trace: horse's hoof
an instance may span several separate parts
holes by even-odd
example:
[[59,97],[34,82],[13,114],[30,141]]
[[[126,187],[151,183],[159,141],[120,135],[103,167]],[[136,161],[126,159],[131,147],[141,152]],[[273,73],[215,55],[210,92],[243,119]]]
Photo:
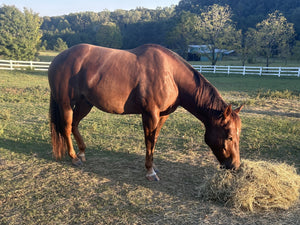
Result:
[[82,161],[78,158],[74,158],[76,159],[72,159],[72,163],[73,165],[78,167],[83,165]]
[[86,158],[84,153],[78,153],[77,156],[82,162],[86,162]]
[[146,176],[147,180],[152,181],[159,181],[160,180],[156,173],[154,172],[151,174],[147,174]]

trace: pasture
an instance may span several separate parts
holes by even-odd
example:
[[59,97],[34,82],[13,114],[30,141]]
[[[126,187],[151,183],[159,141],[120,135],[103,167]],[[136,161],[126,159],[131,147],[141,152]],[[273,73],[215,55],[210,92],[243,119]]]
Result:
[[[141,117],[136,115],[120,116],[103,113],[95,108],[80,124],[80,130],[87,144],[87,162],[80,168],[73,167],[68,156],[62,161],[55,161],[52,156],[49,133],[48,111],[49,105],[49,90],[47,76],[45,72],[15,71],[0,71],[0,224],[267,224],[299,224],[300,202],[287,211],[280,210],[251,213],[233,210],[219,203],[206,201],[200,197],[199,188],[206,178],[214,174],[219,165],[212,153],[204,142],[204,126],[198,120],[181,108],[171,115],[162,129],[156,148],[154,159],[159,169],[161,182],[150,182],[145,179],[144,159],[145,155],[144,140]],[[241,157],[253,160],[268,160],[282,162],[293,165],[300,171],[300,78],[295,78],[207,75],[208,80],[217,87],[226,101],[236,106],[246,102],[245,107],[240,114],[243,123],[240,143]]]

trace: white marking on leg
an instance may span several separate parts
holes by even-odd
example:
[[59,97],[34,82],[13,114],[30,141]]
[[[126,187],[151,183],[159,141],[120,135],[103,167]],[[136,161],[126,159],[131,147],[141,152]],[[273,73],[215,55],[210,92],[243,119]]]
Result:
[[85,157],[85,153],[79,153],[78,156],[81,157]]
[[151,177],[156,175],[156,173],[152,167],[150,171],[149,170],[146,176],[149,177]]

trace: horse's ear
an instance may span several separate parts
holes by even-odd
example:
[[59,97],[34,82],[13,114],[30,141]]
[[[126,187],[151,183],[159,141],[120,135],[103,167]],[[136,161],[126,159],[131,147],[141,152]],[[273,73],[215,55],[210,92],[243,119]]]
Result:
[[223,114],[225,120],[227,118],[231,115],[232,111],[232,105],[229,105],[224,111]]
[[233,111],[238,114],[244,106],[244,104],[242,105],[238,108]]

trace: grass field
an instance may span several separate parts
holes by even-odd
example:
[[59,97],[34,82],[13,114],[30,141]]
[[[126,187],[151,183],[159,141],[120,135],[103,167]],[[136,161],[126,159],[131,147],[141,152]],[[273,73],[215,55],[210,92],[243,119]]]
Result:
[[[204,127],[198,120],[181,108],[171,115],[161,131],[154,157],[160,171],[161,182],[149,182],[145,179],[144,158],[145,153],[141,117],[136,115],[122,116],[107,114],[95,109],[82,121],[80,128],[87,145],[87,162],[80,168],[72,167],[69,158],[59,162],[53,160],[49,136],[48,112],[49,100],[49,90],[46,73],[38,72],[0,71],[0,224],[300,224],[300,203],[287,211],[265,212],[255,214],[236,211],[218,203],[205,201],[200,197],[199,188],[206,178],[213,174],[218,166],[215,157],[203,141]],[[241,137],[241,158],[277,161],[293,164],[300,173],[300,78],[292,78],[208,75],[207,78],[218,88],[225,100],[236,106],[247,103],[241,114],[243,125]]]
[[38,57],[39,60],[43,62],[48,62],[52,61],[55,56],[59,54],[59,52],[53,51],[40,51]]

